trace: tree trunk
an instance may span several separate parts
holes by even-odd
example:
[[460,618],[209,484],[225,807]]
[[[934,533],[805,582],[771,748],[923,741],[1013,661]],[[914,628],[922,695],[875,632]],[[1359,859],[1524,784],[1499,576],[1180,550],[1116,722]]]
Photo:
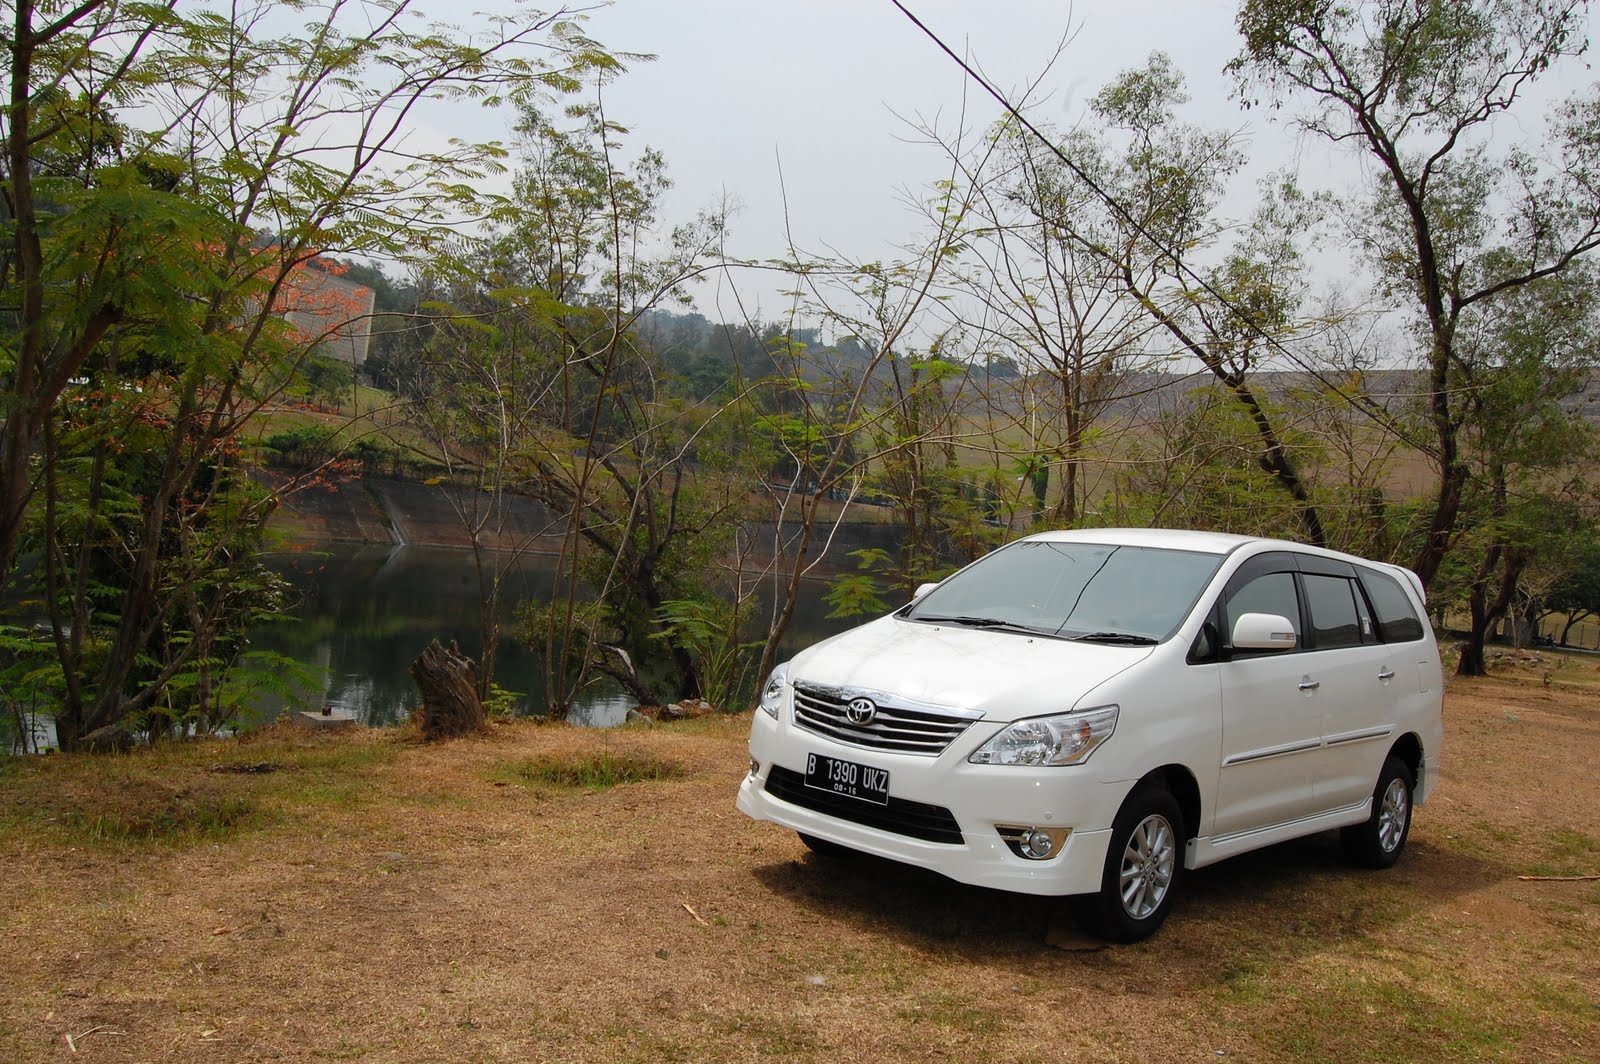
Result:
[[[1485,645],[1494,626],[1506,616],[1527,560],[1526,552],[1511,550],[1496,544],[1490,552],[1469,595],[1471,622],[1468,638],[1463,647],[1456,675],[1464,677],[1487,676]],[[1502,565],[1500,585],[1493,599],[1489,599],[1489,581],[1497,567]]]
[[1478,677],[1487,675],[1485,648],[1488,632],[1487,612],[1481,590],[1474,589],[1470,601],[1471,620],[1468,636],[1460,645],[1460,655],[1456,675],[1464,677]]
[[1435,502],[1433,520],[1427,537],[1412,567],[1426,589],[1431,586],[1443,560],[1449,551],[1461,506],[1463,491],[1469,472],[1465,466],[1451,465],[1445,468]]
[[455,643],[447,651],[435,638],[409,669],[422,694],[423,702],[416,713],[424,739],[431,740],[455,737],[481,729],[485,722],[485,711],[478,694],[476,670],[473,661],[460,653]]

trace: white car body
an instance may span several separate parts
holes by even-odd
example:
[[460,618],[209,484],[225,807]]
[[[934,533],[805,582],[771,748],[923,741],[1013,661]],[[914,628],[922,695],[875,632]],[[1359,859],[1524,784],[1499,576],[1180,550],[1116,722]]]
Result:
[[[904,617],[933,596],[804,650],[779,671],[753,721],[749,747],[753,766],[738,791],[738,809],[828,843],[931,869],[960,882],[1038,895],[1088,895],[1104,889],[1114,820],[1141,780],[1170,790],[1182,808],[1181,865],[1191,869],[1283,840],[1376,819],[1374,786],[1392,755],[1411,767],[1411,801],[1425,801],[1437,778],[1442,735],[1440,661],[1417,577],[1404,569],[1289,542],[1216,534],[1159,530],[1086,530],[1048,533],[1019,542],[1163,549],[1216,557],[1217,568],[1191,603],[1177,603],[1181,623],[1155,645],[1118,645]],[[1114,730],[1077,763],[1042,765],[974,763],[971,757],[1015,721],[1114,706]],[[1295,631],[1291,650],[1232,650],[1217,625],[1225,609],[1244,608],[1257,573],[1299,590],[1302,616],[1245,614],[1234,631],[1288,618]],[[1314,583],[1319,592],[1350,585],[1361,617],[1361,644],[1320,648],[1304,638]],[[883,747],[898,711],[915,721],[947,719],[954,736],[942,749],[911,751]],[[806,780],[818,754],[829,772],[887,776],[887,803],[828,790]],[[1386,589],[1385,610],[1394,611],[1393,585],[1399,585],[1419,624],[1384,626],[1363,580]],[[1046,857],[1029,856],[1016,843],[1024,831],[1041,831],[1057,841]],[[850,725],[850,702],[870,699],[877,730]],[[1391,630],[1417,638],[1380,641]]]

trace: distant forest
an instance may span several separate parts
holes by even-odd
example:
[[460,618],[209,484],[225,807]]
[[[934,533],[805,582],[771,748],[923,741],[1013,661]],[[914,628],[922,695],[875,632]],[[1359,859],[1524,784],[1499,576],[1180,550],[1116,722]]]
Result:
[[[841,336],[827,343],[818,328],[787,329],[777,322],[718,323],[695,311],[683,313],[650,308],[639,315],[632,334],[651,354],[665,395],[701,400],[729,398],[736,381],[754,382],[787,372],[776,358],[792,344],[804,345],[808,364],[825,367],[837,379],[858,379],[863,372],[887,372],[873,349],[856,336]],[[407,391],[407,364],[427,335],[426,297],[411,284],[394,280],[377,266],[353,261],[345,276],[374,290],[376,319],[364,372],[374,386],[397,392]],[[1004,381],[1022,375],[1014,360],[996,354],[976,368],[981,376]]]

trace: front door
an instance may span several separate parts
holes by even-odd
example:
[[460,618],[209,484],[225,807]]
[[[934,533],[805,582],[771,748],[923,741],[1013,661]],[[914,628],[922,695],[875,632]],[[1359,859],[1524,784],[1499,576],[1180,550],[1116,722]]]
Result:
[[[1316,811],[1315,782],[1316,755],[1320,745],[1320,710],[1315,683],[1307,674],[1306,654],[1295,650],[1253,653],[1235,650],[1220,667],[1223,709],[1223,734],[1213,838],[1247,832],[1308,815]],[[1231,633],[1234,621],[1245,612],[1268,613],[1286,617],[1300,634],[1303,629],[1291,556],[1270,555],[1255,559],[1233,579],[1224,595],[1222,614],[1226,632]]]

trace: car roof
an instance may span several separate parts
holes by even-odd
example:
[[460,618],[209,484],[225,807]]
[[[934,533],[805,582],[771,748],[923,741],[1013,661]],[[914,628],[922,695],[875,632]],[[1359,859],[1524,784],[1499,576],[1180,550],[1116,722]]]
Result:
[[1049,531],[1029,536],[1027,540],[1066,542],[1079,542],[1174,549],[1216,554],[1228,554],[1242,546],[1255,543],[1280,545],[1286,549],[1309,549],[1300,544],[1234,534],[1158,528],[1092,528]]
[[1025,537],[1024,541],[1076,542],[1170,549],[1222,555],[1230,554],[1244,547],[1256,547],[1262,550],[1287,550],[1361,564],[1387,572],[1409,585],[1420,603],[1427,602],[1425,589],[1414,572],[1402,566],[1302,543],[1266,537],[1177,529],[1147,528],[1091,528],[1049,531]]

